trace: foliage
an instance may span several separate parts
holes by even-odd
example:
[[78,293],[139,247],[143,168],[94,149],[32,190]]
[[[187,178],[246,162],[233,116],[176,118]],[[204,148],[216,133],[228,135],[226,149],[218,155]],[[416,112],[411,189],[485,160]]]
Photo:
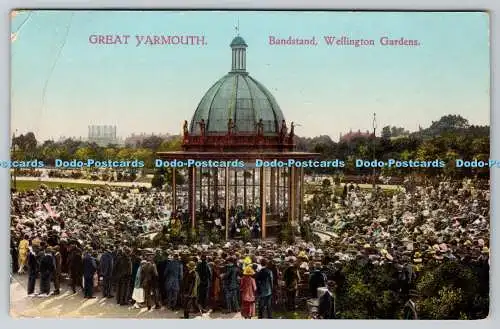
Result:
[[[430,127],[411,133],[403,128],[387,126],[382,129],[381,136],[374,139],[370,136],[358,136],[347,141],[343,140],[336,143],[326,136],[322,136],[314,138],[297,138],[297,148],[304,151],[321,153],[321,159],[343,159],[345,163],[344,174],[369,174],[373,173],[373,168],[355,168],[355,159],[362,159],[371,160],[374,155],[377,160],[386,161],[391,158],[405,160],[428,160],[442,159],[448,162],[450,158],[475,159],[487,159],[489,152],[489,126],[471,126],[467,120],[457,115],[447,115],[432,123]],[[479,169],[459,168],[453,172],[446,173],[461,176],[466,176],[477,173],[487,175],[487,169]],[[314,173],[333,174],[338,173],[336,168],[315,168]],[[385,174],[396,175],[401,175],[409,171],[399,168],[391,168],[391,170],[385,169]],[[421,168],[417,172],[433,175],[441,172],[440,170]]]
[[[381,129],[381,137],[359,136],[346,140],[335,142],[327,135],[310,138],[296,137],[298,151],[317,152],[322,160],[343,159],[346,165],[342,170],[344,174],[368,175],[373,173],[373,168],[355,168],[355,159],[363,158],[369,160],[373,157],[386,162],[389,158],[407,160],[431,160],[440,159],[448,163],[455,158],[470,159],[487,159],[490,152],[489,126],[473,126],[464,118],[458,115],[445,115],[427,127],[411,133],[400,127],[387,126]],[[31,131],[26,134],[15,136],[13,141],[12,158],[19,160],[37,159],[53,166],[55,159],[65,160],[93,158],[98,161],[107,160],[130,160],[135,159],[143,161],[146,168],[152,168],[156,152],[171,151],[178,151],[182,149],[182,136],[167,137],[149,136],[137,145],[118,146],[114,145],[99,146],[93,143],[70,139],[56,142],[51,140],[39,142]],[[488,168],[454,168],[454,166],[445,166],[446,174],[456,176],[470,176],[471,174],[488,175]],[[391,170],[384,169],[384,174],[394,176],[403,175],[409,171],[404,168],[390,168]],[[431,175],[435,175],[443,172],[434,168],[419,168],[416,172]],[[338,168],[314,168],[314,173],[337,174]],[[166,184],[172,184],[171,174],[166,170]],[[179,175],[178,184],[184,184],[183,176]],[[310,173],[312,169],[306,167],[306,173]]]
[[309,242],[313,242],[311,243],[317,244],[321,243],[321,239],[318,235],[313,232],[309,222],[302,222],[300,226],[300,231],[301,237],[304,241]]
[[223,237],[221,235],[221,231],[218,229],[215,228],[210,232],[209,237],[211,242],[215,244],[217,244],[221,242]]
[[245,227],[240,230],[241,239],[245,242],[249,242],[251,239],[251,233],[249,229]]
[[161,189],[163,186],[165,182],[165,180],[164,176],[157,172],[158,173],[155,173],[151,181],[151,185],[153,188],[157,188]]
[[[419,319],[433,319],[437,320],[452,319],[482,319],[488,315],[489,307],[489,281],[480,276],[480,271],[474,271],[476,265],[451,261],[446,261],[438,265],[427,264],[419,274],[415,286],[416,296],[411,298],[416,304]],[[361,264],[354,261],[347,264],[341,269],[346,281],[337,288],[336,295],[337,312],[340,318],[351,319],[392,319],[401,318],[406,298],[401,291],[397,272],[392,265],[382,266],[374,266],[370,264]],[[487,274],[488,269],[484,269]]]

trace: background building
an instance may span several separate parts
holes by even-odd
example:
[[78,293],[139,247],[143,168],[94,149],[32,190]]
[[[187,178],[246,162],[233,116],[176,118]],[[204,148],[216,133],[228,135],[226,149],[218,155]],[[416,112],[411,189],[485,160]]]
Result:
[[374,133],[370,133],[367,129],[364,133],[360,130],[356,131],[358,132],[354,132],[351,130],[347,133],[343,135],[341,133],[339,137],[339,142],[348,142],[355,138],[361,137],[368,138],[374,135],[372,134]]
[[166,140],[167,139],[171,138],[173,135],[167,133],[165,134],[143,133],[145,132],[141,133],[133,133],[127,137],[123,140],[124,145],[129,147],[136,148],[141,147],[142,144],[143,146],[144,141],[153,137],[155,137]]
[[106,146],[110,144],[118,144],[118,140],[116,134],[116,126],[108,125],[90,125],[88,128],[88,142],[97,144],[100,146]]

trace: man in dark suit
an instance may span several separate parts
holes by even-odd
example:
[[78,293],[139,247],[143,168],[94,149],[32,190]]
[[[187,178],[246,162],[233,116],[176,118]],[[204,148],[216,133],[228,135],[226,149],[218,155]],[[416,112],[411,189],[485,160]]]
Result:
[[153,300],[155,304],[155,308],[160,309],[158,294],[157,293],[156,284],[158,280],[158,273],[157,268],[154,262],[154,256],[151,254],[147,256],[147,262],[142,265],[140,277],[141,281],[141,285],[144,290],[145,303],[149,311],[152,308]]
[[70,273],[71,279],[71,286],[73,293],[76,293],[76,287],[82,287],[83,264],[82,255],[81,250],[76,245],[72,245],[70,253],[69,262]]
[[110,247],[108,245],[100,259],[99,269],[100,275],[103,279],[102,283],[103,285],[103,297],[110,298],[114,297],[112,294],[112,277],[114,265],[113,255]]
[[84,298],[96,298],[93,296],[94,276],[97,270],[97,265],[96,260],[91,254],[91,250],[87,249],[84,256],[83,261],[83,266],[84,288]]
[[127,305],[128,303],[130,284],[132,273],[132,263],[130,255],[130,251],[128,248],[124,248],[117,256],[116,271],[116,276],[118,281],[117,296],[117,303],[120,305]]
[[262,268],[256,275],[256,282],[259,308],[258,313],[258,318],[262,319],[264,317],[264,313],[267,313],[267,318],[272,318],[272,310],[271,308],[272,304],[273,278],[272,271],[267,267],[267,260],[262,258],[261,263]]
[[41,252],[40,259],[40,294],[44,295],[44,294],[48,295],[50,292],[50,282],[54,272],[55,268],[55,261],[51,253],[52,249],[48,247]]

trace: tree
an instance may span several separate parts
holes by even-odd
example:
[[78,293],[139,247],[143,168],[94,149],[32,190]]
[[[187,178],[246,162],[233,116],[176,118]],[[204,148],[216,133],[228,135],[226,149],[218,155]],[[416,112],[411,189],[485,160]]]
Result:
[[135,159],[139,160],[144,162],[145,167],[149,168],[153,166],[153,156],[154,154],[152,150],[143,148],[139,148],[141,149],[136,149],[132,151],[132,158]]
[[433,136],[437,136],[442,134],[446,132],[455,131],[468,128],[470,126],[468,120],[459,115],[447,115],[442,117],[437,121],[433,121],[430,127],[422,132],[427,135]]
[[132,158],[133,150],[129,148],[122,148],[117,154],[117,158],[120,160],[129,160]]
[[435,160],[437,157],[438,151],[439,151],[437,147],[430,141],[426,141],[421,144],[418,148],[416,153],[417,159],[418,160],[422,161],[426,161]]
[[116,148],[109,147],[103,150],[105,151],[103,152],[105,159],[109,159],[112,160],[116,159],[117,152]]
[[383,139],[390,139],[392,135],[391,134],[391,128],[390,126],[386,126],[382,128],[382,132],[381,135]]
[[25,135],[22,134],[18,136],[14,136],[12,143],[13,147],[15,147],[16,154],[13,156],[17,159],[31,159],[35,156],[37,145],[37,141],[33,132],[29,132]]
[[391,129],[391,137],[399,137],[407,135],[409,135],[409,131],[404,129],[403,127],[398,127],[392,126]]
[[153,135],[149,137],[145,138],[141,144],[141,147],[149,149],[155,151],[159,148],[163,141],[163,138]]
[[83,161],[87,161],[88,159],[93,158],[93,150],[92,150],[88,147],[82,147],[77,150],[74,155],[76,159]]
[[158,151],[178,151],[182,150],[182,140],[180,136],[175,136],[167,140],[163,141],[159,147]]
[[83,143],[81,141],[77,141],[70,138],[67,139],[66,139],[61,143],[56,143],[59,145],[65,150],[62,152],[70,156],[73,156],[78,148],[82,146]]
[[33,155],[34,151],[35,152],[37,145],[37,141],[33,132],[29,132],[24,136],[25,142],[24,140],[25,146],[25,147],[24,151],[29,154]]
[[165,177],[161,174],[159,172],[155,172],[155,173],[151,181],[151,185],[153,188],[157,188],[161,189],[165,183]]

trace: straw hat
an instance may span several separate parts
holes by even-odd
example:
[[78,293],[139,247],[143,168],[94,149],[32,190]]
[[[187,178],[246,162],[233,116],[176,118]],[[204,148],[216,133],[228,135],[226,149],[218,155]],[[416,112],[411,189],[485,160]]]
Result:
[[243,264],[248,265],[252,264],[252,260],[251,257],[248,256],[244,258],[243,263]]
[[414,262],[417,263],[421,263],[422,261],[422,254],[420,252],[416,252],[414,255]]
[[194,261],[190,261],[189,263],[188,261],[187,268],[190,270],[194,270],[196,266],[195,262]]
[[308,257],[305,252],[306,251],[300,251],[298,255],[298,258],[307,259],[308,259]]
[[485,246],[482,248],[482,253],[487,254],[489,253],[489,248]]
[[252,267],[253,266],[247,266],[244,268],[243,275],[246,275],[251,276],[255,274],[255,272]]

